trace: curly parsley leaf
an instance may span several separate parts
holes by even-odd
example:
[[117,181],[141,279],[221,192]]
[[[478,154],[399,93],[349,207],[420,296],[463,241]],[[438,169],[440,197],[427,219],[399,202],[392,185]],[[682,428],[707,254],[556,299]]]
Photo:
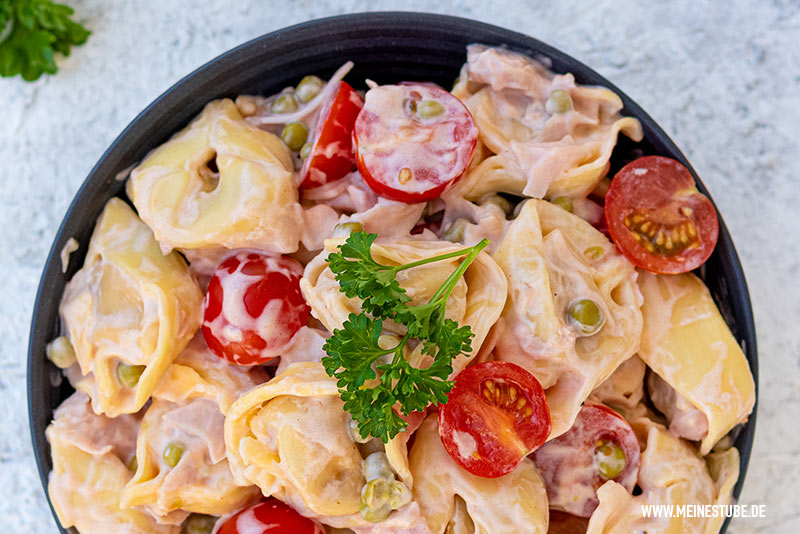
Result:
[[[445,317],[446,302],[461,277],[483,248],[489,243],[485,240],[473,247],[398,266],[385,266],[374,260],[370,249],[378,235],[359,232],[351,235],[336,253],[329,254],[328,261],[344,294],[362,299],[362,313],[350,315],[342,328],[335,330],[323,347],[327,355],[322,361],[327,373],[337,379],[344,407],[357,423],[362,437],[374,436],[385,442],[407,427],[405,420],[395,411],[395,406],[405,415],[424,409],[433,402],[445,403],[453,383],[447,379],[452,372],[452,360],[461,353],[470,351],[473,334],[470,328]],[[462,256],[460,264],[426,304],[411,305],[409,297],[396,280],[398,271],[429,263]],[[379,343],[384,319],[391,319],[406,327],[407,333],[395,347],[383,348]],[[432,363],[426,368],[413,367],[405,358],[404,349],[411,338],[423,343],[423,352],[433,357]]]
[[373,259],[370,248],[377,235],[358,232],[352,234],[340,248],[340,252],[330,254],[327,260],[340,285],[340,289],[347,297],[362,299],[362,310],[376,317],[388,318],[395,304],[409,302],[410,298],[399,284],[395,276],[396,270],[390,266],[381,265]]
[[5,36],[0,43],[0,76],[9,77],[20,75],[27,81],[37,80],[43,74],[54,74],[58,71],[55,62],[55,52],[68,56],[72,46],[84,44],[90,34],[87,29],[69,18],[75,13],[70,7],[47,0],[1,0],[0,5],[0,36]]
[[339,379],[339,386],[358,389],[368,380],[376,379],[376,374],[371,364],[380,357],[390,352],[381,348],[378,343],[378,339],[382,332],[382,321],[370,318],[363,313],[358,315],[351,314],[341,330],[335,330],[333,335],[326,341],[323,347],[328,356],[322,360],[327,373]]

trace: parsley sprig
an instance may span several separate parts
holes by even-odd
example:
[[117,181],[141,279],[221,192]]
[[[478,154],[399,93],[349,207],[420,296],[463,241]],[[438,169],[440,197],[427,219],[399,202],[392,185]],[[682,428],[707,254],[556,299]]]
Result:
[[27,81],[34,81],[44,73],[53,74],[57,72],[55,61],[55,52],[68,56],[73,45],[82,45],[91,33],[86,28],[70,19],[74,12],[70,7],[47,0],[0,0],[0,76],[9,77],[20,75]]
[[[359,232],[350,235],[339,251],[329,255],[327,259],[343,293],[349,297],[362,299],[361,314],[350,314],[342,329],[335,330],[323,347],[328,356],[321,360],[327,373],[337,379],[345,409],[357,423],[362,437],[374,436],[385,442],[407,427],[406,421],[393,409],[397,404],[404,415],[423,409],[432,402],[445,403],[453,382],[446,379],[452,372],[452,360],[460,354],[471,350],[472,329],[445,317],[446,301],[469,266],[488,243],[485,239],[475,246],[402,265],[390,266],[377,263],[371,253],[371,247],[378,235]],[[395,278],[399,272],[423,265],[462,256],[461,262],[427,303],[412,306],[411,299]],[[389,319],[406,326],[407,332],[394,347],[383,348],[378,342],[383,330],[383,321]],[[427,368],[415,368],[404,356],[404,349],[413,338],[423,344],[422,352],[433,357],[433,363]]]

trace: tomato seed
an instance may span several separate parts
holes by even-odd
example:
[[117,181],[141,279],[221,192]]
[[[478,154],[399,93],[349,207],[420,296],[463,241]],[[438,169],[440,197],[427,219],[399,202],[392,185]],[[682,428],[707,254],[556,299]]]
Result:
[[[623,218],[625,226],[629,229],[634,240],[652,254],[658,254],[666,257],[675,256],[687,249],[697,247],[699,239],[697,231],[692,221],[687,219],[677,224],[670,225],[664,224],[648,219],[646,214],[635,212]],[[684,216],[692,215],[692,210],[683,206],[680,211]]]
[[398,175],[398,182],[401,184],[405,184],[409,182],[413,177],[413,173],[411,169],[407,167],[403,167],[400,171]]

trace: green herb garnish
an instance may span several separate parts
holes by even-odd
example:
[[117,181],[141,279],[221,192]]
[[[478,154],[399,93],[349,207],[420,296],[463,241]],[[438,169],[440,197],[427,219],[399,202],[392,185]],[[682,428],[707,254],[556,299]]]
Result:
[[27,81],[37,80],[44,73],[55,74],[57,70],[55,59],[55,52],[68,56],[72,45],[82,45],[91,33],[87,29],[69,18],[74,12],[70,7],[47,0],[0,0],[0,76],[9,77],[20,75]]
[[[460,354],[471,350],[472,329],[445,317],[446,302],[461,277],[480,252],[489,242],[485,239],[472,247],[398,266],[382,265],[373,259],[370,248],[378,235],[358,232],[351,234],[338,252],[330,254],[327,259],[342,292],[349,297],[362,299],[362,313],[350,315],[342,329],[336,329],[323,347],[328,356],[321,360],[327,373],[337,379],[345,409],[357,423],[362,437],[374,436],[386,442],[408,425],[393,409],[396,404],[405,415],[423,409],[432,402],[445,403],[453,382],[446,379],[452,372],[452,360]],[[430,263],[463,256],[463,260],[426,304],[410,305],[411,299],[395,278],[398,272]],[[423,352],[433,357],[433,364],[423,369],[414,367],[404,358],[403,349],[412,338],[423,344]],[[386,318],[407,327],[407,332],[395,347],[382,348],[378,342]],[[379,378],[376,384],[366,383]]]

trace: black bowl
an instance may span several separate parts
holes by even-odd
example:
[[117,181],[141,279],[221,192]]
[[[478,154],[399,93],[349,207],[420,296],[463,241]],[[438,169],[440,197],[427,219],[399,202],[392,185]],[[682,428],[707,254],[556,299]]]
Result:
[[[339,16],[308,22],[262,36],[216,58],[175,84],[140,114],[106,151],[77,193],[59,229],[43,271],[33,315],[28,354],[28,401],[33,445],[40,476],[45,489],[52,464],[45,431],[54,410],[72,391],[65,381],[56,386],[59,371],[45,358],[45,345],[59,334],[58,306],[65,284],[82,264],[95,221],[109,198],[124,195],[123,183],[115,177],[141,160],[147,153],[189,122],[209,100],[247,93],[268,95],[298,81],[309,72],[326,77],[347,60],[356,62],[347,79],[359,88],[366,77],[383,84],[405,80],[430,80],[449,87],[465,60],[465,46],[475,42],[506,47],[539,58],[548,58],[555,73],[572,72],[579,83],[605,86],[620,95],[625,105],[623,113],[641,120],[645,140],[636,144],[621,136],[612,161],[612,172],[640,154],[658,154],[678,159],[691,170],[702,193],[709,194],[682,153],[650,116],[611,83],[580,62],[531,37],[476,21],[439,15],[412,13],[376,13]],[[741,265],[722,218],[717,248],[698,274],[704,279],[737,340],[743,346],[757,385],[757,356],[755,332],[749,296]],[[752,448],[755,426],[755,409],[748,422],[739,430],[734,442],[741,454],[741,474],[732,494],[738,499]],[[60,251],[71,236],[81,245],[73,255],[67,273],[61,271]]]

